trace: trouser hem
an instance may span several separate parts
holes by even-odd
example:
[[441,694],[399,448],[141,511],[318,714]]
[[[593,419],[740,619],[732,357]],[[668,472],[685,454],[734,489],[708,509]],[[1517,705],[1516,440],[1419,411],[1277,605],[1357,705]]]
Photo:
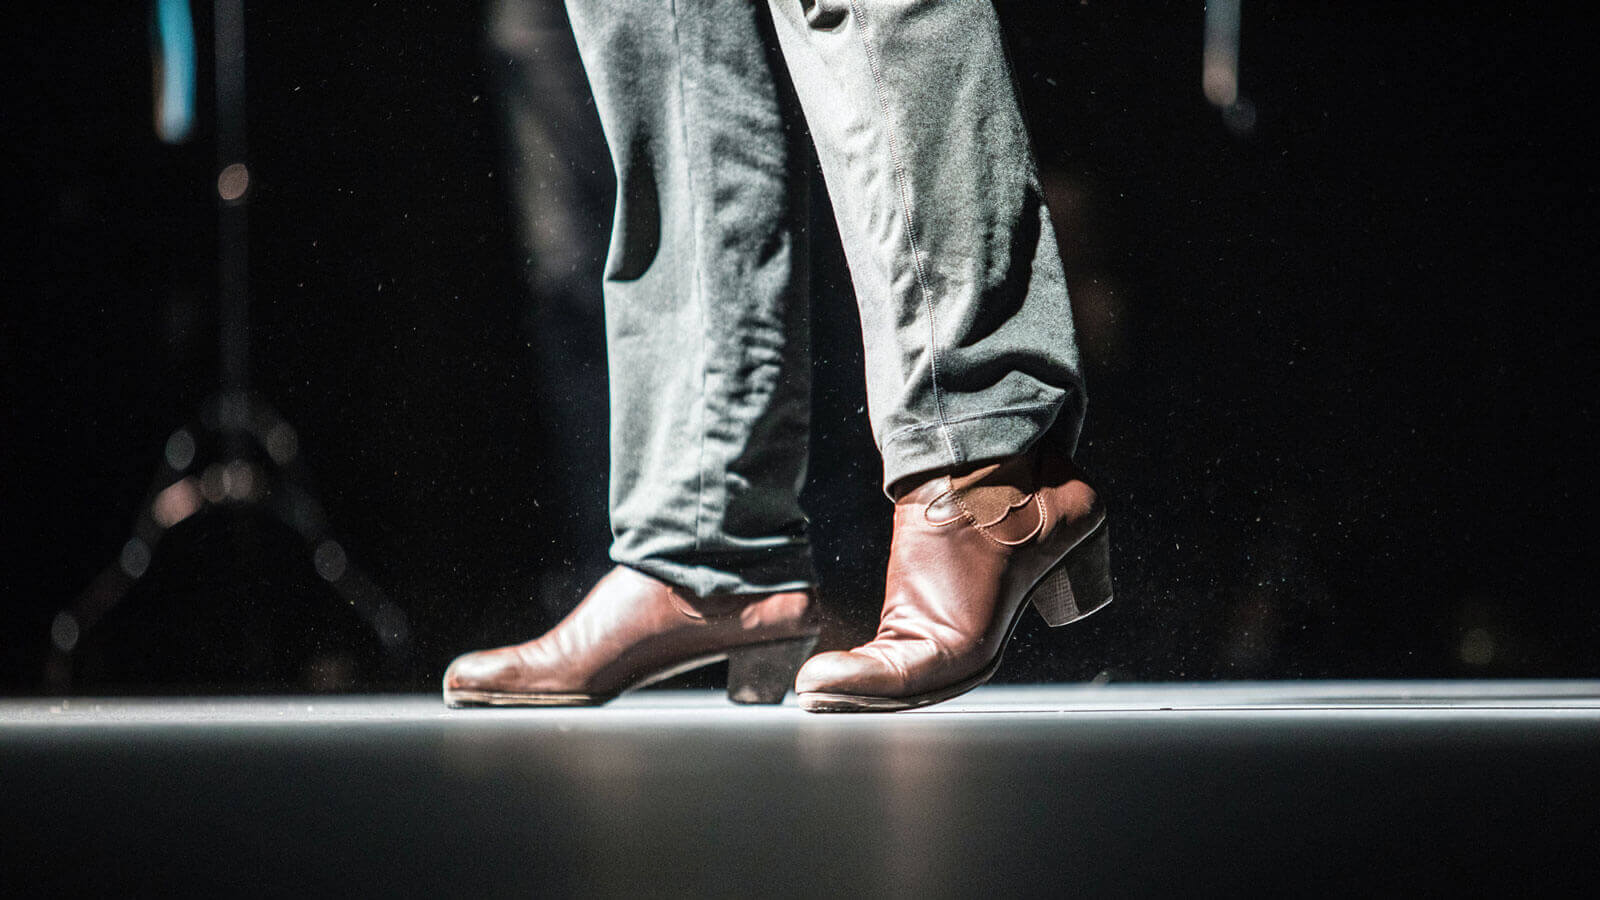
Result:
[[886,495],[892,486],[903,479],[924,478],[964,465],[1012,457],[1027,452],[1046,433],[1060,432],[1061,442],[1069,453],[1075,448],[1081,421],[1081,405],[1068,400],[1011,407],[944,422],[902,428],[885,438],[881,447],[884,463],[884,488]]
[[614,549],[612,555],[613,561],[701,596],[768,593],[810,589],[816,582],[809,544],[805,543],[752,551],[697,552],[679,557],[654,556],[637,560],[620,558]]

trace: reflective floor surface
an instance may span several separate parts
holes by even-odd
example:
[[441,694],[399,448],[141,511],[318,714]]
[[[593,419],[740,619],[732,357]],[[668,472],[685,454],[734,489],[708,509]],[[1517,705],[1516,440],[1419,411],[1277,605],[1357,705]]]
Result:
[[815,716],[786,707],[736,708],[712,692],[642,692],[597,710],[447,710],[433,697],[0,700],[0,881],[31,894],[202,889],[234,895],[532,896],[575,895],[948,896],[1213,894],[1487,893],[1536,887],[1577,893],[1600,872],[1600,682],[1324,682],[1260,684],[991,687],[926,711],[874,716]]

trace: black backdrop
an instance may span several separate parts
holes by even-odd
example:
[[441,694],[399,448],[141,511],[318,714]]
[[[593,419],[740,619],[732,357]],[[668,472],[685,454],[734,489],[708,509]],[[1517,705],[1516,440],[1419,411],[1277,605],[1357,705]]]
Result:
[[[1444,16],[1374,4],[1244,3],[1242,90],[1256,108],[1253,130],[1230,129],[1199,93],[1202,4],[1011,3],[1000,5],[1068,259],[1093,396],[1081,458],[1112,497],[1119,602],[1081,626],[1055,633],[1028,619],[1000,675],[1006,679],[1594,676],[1600,627],[1588,550],[1595,391],[1593,162],[1583,143],[1595,83],[1577,24],[1508,4]],[[602,496],[549,465],[564,434],[539,409],[541,384],[522,261],[480,11],[462,4],[248,4],[256,387],[295,424],[318,489],[349,552],[410,616],[416,645],[404,666],[380,673],[372,639],[318,579],[295,537],[256,515],[210,515],[179,525],[129,599],[79,645],[81,690],[429,688],[453,652],[536,634],[574,598],[554,595],[592,535],[573,535],[571,503]],[[207,10],[201,9],[201,128],[191,144],[167,148],[152,135],[146,8],[37,10],[8,30],[13,75],[4,113],[6,297],[0,336],[5,456],[0,690],[38,691],[52,617],[117,553],[170,430],[190,417],[212,387],[216,241]],[[888,526],[860,397],[858,339],[842,285],[818,284],[818,437],[809,504],[840,641],[870,627]]]

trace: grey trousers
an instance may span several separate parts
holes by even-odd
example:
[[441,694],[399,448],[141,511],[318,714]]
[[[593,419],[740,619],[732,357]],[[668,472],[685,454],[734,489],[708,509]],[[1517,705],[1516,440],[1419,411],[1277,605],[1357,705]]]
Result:
[[806,138],[814,143],[845,250],[862,322],[869,418],[883,461],[885,486],[968,463],[1016,455],[1043,438],[1074,447],[1085,404],[1064,275],[990,0],[769,0],[566,0],[617,174],[618,197],[604,283],[611,410],[610,497],[614,560],[702,594],[754,592],[807,585],[812,577],[804,515],[798,502],[808,454],[809,372]]

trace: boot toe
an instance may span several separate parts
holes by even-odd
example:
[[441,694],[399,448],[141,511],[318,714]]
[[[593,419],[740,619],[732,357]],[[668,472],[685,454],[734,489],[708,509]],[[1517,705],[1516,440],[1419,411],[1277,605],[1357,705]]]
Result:
[[877,696],[892,696],[898,693],[902,679],[899,672],[878,656],[854,651],[833,651],[815,656],[808,660],[797,675],[795,688],[797,693],[816,693]]
[[504,678],[507,666],[497,651],[475,651],[458,657],[450,663],[443,677],[443,685],[446,690],[493,690]]

